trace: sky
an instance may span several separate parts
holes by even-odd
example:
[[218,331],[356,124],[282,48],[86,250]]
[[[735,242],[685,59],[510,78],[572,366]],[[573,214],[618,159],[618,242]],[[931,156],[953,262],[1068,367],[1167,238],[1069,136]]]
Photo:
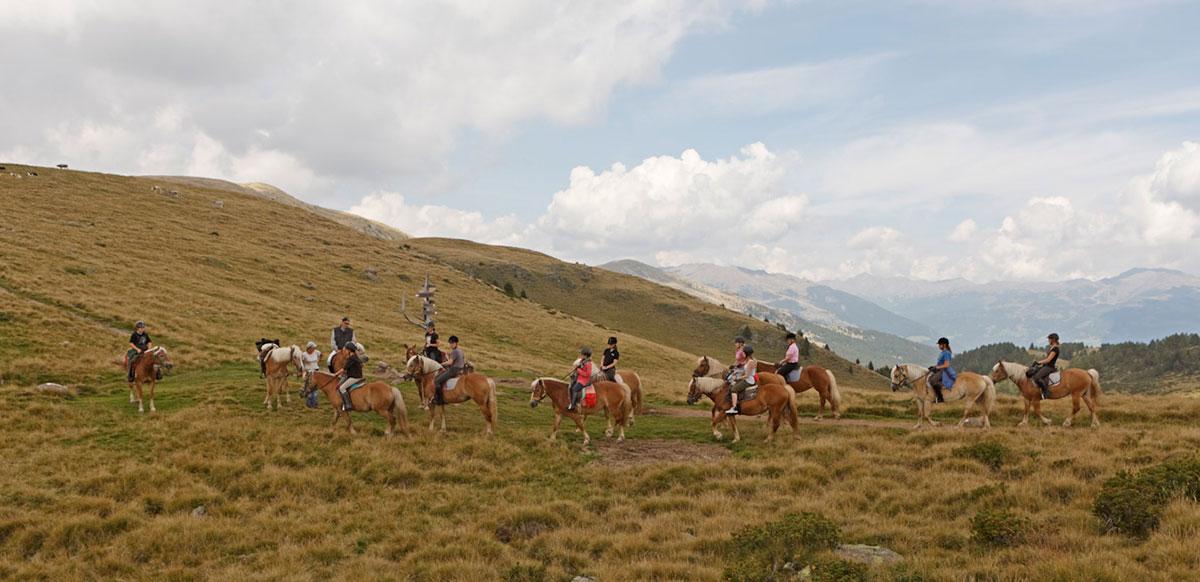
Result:
[[929,279],[1040,280],[1107,277],[1136,266],[1200,271],[1200,34],[1200,2],[1153,0],[638,1],[184,2],[0,1],[0,160],[127,174],[184,174],[273,184],[304,200],[385,222],[416,236],[449,236],[536,249],[567,260],[597,264],[626,257],[664,266],[693,262],[730,264],[826,281],[864,273]]

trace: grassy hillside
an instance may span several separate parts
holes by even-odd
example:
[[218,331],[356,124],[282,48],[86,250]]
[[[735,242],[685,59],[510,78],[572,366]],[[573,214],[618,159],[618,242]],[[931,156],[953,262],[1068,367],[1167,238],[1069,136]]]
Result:
[[[780,360],[786,347],[784,330],[777,326],[698,299],[684,292],[647,281],[643,278],[579,264],[566,263],[537,252],[519,248],[492,246],[462,240],[429,238],[409,240],[414,248],[435,257],[449,265],[502,289],[508,284],[516,295],[523,293],[530,299],[554,309],[597,323],[612,331],[633,334],[689,353],[713,355],[725,361],[731,360],[733,338],[741,335],[749,338],[761,359]],[[814,349],[810,361],[833,370],[843,385],[868,388],[886,388],[886,381],[829,351]],[[605,339],[597,336],[591,345],[599,346]]]
[[1071,363],[1073,367],[1094,368],[1100,372],[1106,388],[1130,392],[1156,393],[1193,390],[1200,381],[1200,334],[1178,334],[1146,343],[1130,342],[1103,345],[1097,349],[1077,351]]
[[[584,269],[530,253],[447,241],[383,241],[297,208],[241,193],[185,187],[177,198],[153,189],[155,180],[39,169],[37,178],[0,175],[0,197],[12,211],[0,216],[0,453],[7,463],[0,476],[0,579],[242,579],[568,580],[581,574],[603,580],[727,580],[731,567],[752,567],[756,545],[732,542],[734,535],[805,512],[821,513],[822,535],[788,521],[770,531],[812,549],[797,562],[816,566],[813,580],[1071,580],[1190,579],[1200,564],[1200,504],[1183,496],[1143,497],[1133,488],[1122,509],[1161,520],[1144,538],[1109,532],[1093,511],[1108,480],[1124,471],[1144,471],[1165,461],[1195,458],[1200,398],[1107,395],[1101,400],[1104,429],[1014,428],[1021,405],[1002,395],[992,431],[908,430],[914,415],[909,393],[846,389],[847,419],[801,422],[798,436],[765,445],[762,421],[742,419],[742,443],[713,442],[704,405],[683,406],[682,386],[697,350],[728,350],[725,326],[748,326],[768,344],[780,330],[689,300],[593,274],[591,288],[538,281],[540,277],[581,277]],[[463,335],[469,352],[499,380],[499,430],[494,438],[481,437],[481,416],[466,406],[449,410],[450,432],[385,439],[378,419],[357,415],[358,436],[328,431],[329,408],[262,410],[263,387],[250,356],[251,339],[266,333],[323,341],[335,320],[348,312],[376,358],[393,359],[400,343],[421,337],[396,311],[401,294],[411,294],[426,273],[439,285],[442,328]],[[580,436],[566,429],[557,443],[546,441],[552,413],[529,406],[528,376],[560,371],[578,344],[600,341],[619,328],[628,361],[648,375],[652,408],[619,444],[600,438],[598,418],[589,423],[598,444],[581,451]],[[176,373],[160,384],[157,414],[137,415],[113,362],[138,317],[176,356]],[[829,542],[884,545],[905,556],[900,564],[862,567],[829,552]],[[541,274],[513,287],[531,299],[512,298],[486,282],[491,272],[458,270],[469,261]],[[78,396],[64,398],[38,393],[31,384],[52,377],[79,388]],[[935,418],[953,423],[961,405],[937,405]],[[1059,400],[1043,406],[1059,422],[1070,403]],[[399,382],[415,422],[415,389]],[[805,416],[814,410],[812,393],[800,397]],[[1183,474],[1169,485],[1200,488]]]

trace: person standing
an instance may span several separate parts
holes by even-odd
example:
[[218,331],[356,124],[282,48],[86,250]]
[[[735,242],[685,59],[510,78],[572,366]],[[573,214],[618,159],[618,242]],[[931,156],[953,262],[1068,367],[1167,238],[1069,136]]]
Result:
[[354,330],[350,324],[350,319],[347,317],[343,317],[339,326],[334,327],[331,333],[330,343],[333,352],[339,351],[348,343],[357,343]]
[[607,343],[607,347],[604,351],[602,357],[601,373],[610,381],[616,381],[616,373],[620,355],[618,350],[616,337],[609,337]]
[[321,356],[321,352],[316,348],[318,347],[315,341],[309,341],[306,346],[305,350],[301,357],[302,358],[303,370],[306,375],[311,374],[319,369],[319,360]]

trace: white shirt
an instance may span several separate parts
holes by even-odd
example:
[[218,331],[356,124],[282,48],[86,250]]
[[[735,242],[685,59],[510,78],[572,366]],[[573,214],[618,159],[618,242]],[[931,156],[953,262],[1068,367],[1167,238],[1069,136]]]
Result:
[[314,350],[310,354],[307,350],[302,353],[303,368],[305,372],[311,372],[319,370],[319,360],[321,356],[321,352],[318,350]]

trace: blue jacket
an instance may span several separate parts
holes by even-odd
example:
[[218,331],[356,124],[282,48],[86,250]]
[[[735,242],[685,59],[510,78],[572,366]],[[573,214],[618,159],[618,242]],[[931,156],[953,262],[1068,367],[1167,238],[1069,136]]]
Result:
[[[951,389],[956,380],[957,374],[952,367],[948,367],[942,370],[942,384],[945,389]],[[938,366],[951,363],[952,358],[952,354],[950,350],[943,350],[939,356],[937,363]]]

